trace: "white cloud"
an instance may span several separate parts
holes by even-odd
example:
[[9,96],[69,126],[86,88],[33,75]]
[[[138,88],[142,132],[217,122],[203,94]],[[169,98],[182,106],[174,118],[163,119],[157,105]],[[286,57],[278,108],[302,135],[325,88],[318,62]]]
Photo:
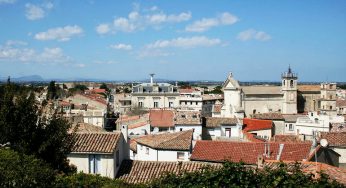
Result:
[[28,3],[25,5],[26,9],[26,14],[25,14],[27,18],[27,19],[31,20],[35,20],[42,19],[45,15],[45,11],[40,7],[39,6]]
[[217,45],[221,43],[221,40],[217,38],[211,39],[204,36],[194,36],[194,37],[187,38],[189,37],[183,38],[185,37],[180,37],[175,39],[167,40],[159,40],[155,42],[148,45],[147,44],[147,48],[151,49],[158,48],[176,47],[177,48],[186,48],[203,47],[207,47]]
[[53,48],[44,48],[43,51],[39,52],[31,48],[29,48],[25,46],[15,46],[19,44],[9,41],[4,45],[0,46],[0,61],[11,61],[28,62],[49,63],[69,62],[72,59],[64,54],[62,49],[57,47]]
[[119,50],[132,50],[132,46],[127,44],[113,44],[115,45],[110,45],[111,48]]
[[16,2],[16,0],[0,0],[0,5],[3,4],[12,4]]
[[160,49],[150,49],[146,48],[142,50],[138,53],[138,58],[153,57],[164,57],[172,55],[172,53],[167,52],[163,51]]
[[262,41],[266,41],[271,39],[271,36],[268,34],[262,31],[257,31],[253,29],[249,29],[244,31],[243,31],[238,34],[237,39],[242,40],[240,41],[244,41],[253,40],[251,39]]
[[54,40],[63,41],[67,41],[71,39],[71,37],[77,36],[83,33],[83,29],[80,27],[76,25],[72,26],[69,26],[54,28],[47,30],[46,32],[42,32],[35,34],[35,39],[40,40]]
[[105,34],[109,32],[110,31],[110,27],[109,24],[101,24],[97,26],[96,29],[97,33],[101,34]]
[[185,30],[189,32],[203,32],[209,30],[210,28],[222,25],[231,25],[237,22],[238,20],[239,19],[235,16],[227,12],[225,12],[215,18],[204,18],[200,20],[198,20],[191,24],[187,26],[186,26]]
[[[151,11],[145,11],[145,9],[141,11],[138,4],[134,4],[134,10],[129,13],[127,17],[118,17],[114,19],[112,23],[105,23],[97,26],[96,30],[99,34],[103,34],[111,32],[114,33],[118,31],[125,32],[132,32],[149,27],[158,28],[164,24],[170,24],[182,22],[187,21],[191,19],[191,12],[182,12],[178,14],[167,14],[163,11],[159,11],[158,7],[155,6],[149,9]],[[109,30],[99,32],[101,25],[105,26],[107,24],[109,25]]]
[[100,60],[96,61],[95,60],[95,64],[109,64],[107,65],[112,64],[117,64],[118,62],[110,60],[106,61],[98,61]]
[[44,18],[46,16],[46,12],[50,10],[54,7],[54,4],[50,2],[48,2],[38,5],[33,4],[29,3],[25,4],[26,12],[25,14],[27,19],[32,20],[38,20]]
[[76,67],[80,68],[84,68],[86,65],[82,63],[78,64],[75,64]]

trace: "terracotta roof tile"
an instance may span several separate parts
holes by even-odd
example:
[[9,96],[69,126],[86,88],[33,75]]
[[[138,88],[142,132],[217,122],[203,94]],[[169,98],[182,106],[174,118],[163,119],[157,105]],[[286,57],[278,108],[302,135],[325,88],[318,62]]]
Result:
[[275,120],[284,120],[284,118],[282,114],[280,113],[261,113],[257,114],[251,114],[251,117],[255,119],[260,119]]
[[328,141],[328,145],[331,146],[337,146],[346,147],[346,132],[320,132],[320,139],[326,139]]
[[212,168],[221,168],[223,165],[215,163],[195,162],[168,162],[146,161],[140,161],[124,160],[121,165],[119,172],[117,176],[119,179],[123,180],[128,183],[146,183],[151,181],[162,176],[165,172],[169,173],[173,173],[177,174],[185,172],[191,172],[200,170],[205,167],[209,166]]
[[[243,161],[248,164],[257,164],[257,157],[264,154],[265,147],[269,145],[270,157],[264,157],[267,159],[276,159],[279,152],[280,143],[274,142],[266,143],[242,142],[216,141],[197,141],[191,156],[189,160],[202,161],[217,162],[221,162],[225,160],[229,160],[235,162]],[[311,145],[311,143],[305,142],[303,143],[282,143],[280,144],[284,144],[280,160],[286,160],[301,161],[309,156]]]
[[302,141],[299,137],[298,135],[274,135],[271,139],[271,141],[278,142],[302,142]]
[[174,125],[174,111],[172,110],[165,110],[161,109],[157,110],[155,109],[151,109],[153,110],[150,110],[149,118],[150,124],[153,127],[173,127]]
[[121,132],[108,132],[104,133],[98,132],[100,133],[76,133],[76,141],[71,151],[74,152],[79,153],[77,152],[86,153],[84,152],[91,153],[113,153],[116,148],[119,141],[121,137],[122,137]]
[[235,118],[231,118],[215,117],[207,117],[206,120],[206,127],[211,128],[216,127],[220,127],[222,125],[233,125],[238,123],[238,120]]
[[167,150],[182,150],[187,151],[185,150],[190,150],[192,142],[193,130],[186,130],[188,131],[183,131],[179,132],[171,133],[153,134],[144,136],[139,138],[136,138],[136,142],[139,144],[145,145],[152,148],[156,149]]
[[243,119],[244,129],[246,131],[254,131],[258,130],[271,129],[272,127],[273,122],[270,120],[263,120],[253,119],[245,118]]
[[281,91],[281,87],[279,86],[267,86],[259,85],[256,85],[252,86],[242,86],[242,89],[246,96],[247,95],[272,95],[270,94],[278,95],[282,94]]
[[192,125],[201,124],[201,116],[199,111],[177,111],[175,115],[175,124],[184,125]]
[[299,91],[303,91],[301,92],[308,91],[313,91],[320,92],[321,88],[321,86],[319,85],[299,85],[297,86],[298,90]]

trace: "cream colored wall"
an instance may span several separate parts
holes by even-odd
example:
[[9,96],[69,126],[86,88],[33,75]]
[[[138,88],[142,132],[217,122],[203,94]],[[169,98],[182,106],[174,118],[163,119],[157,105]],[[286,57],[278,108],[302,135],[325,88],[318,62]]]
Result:
[[159,104],[158,108],[168,108],[169,106],[169,102],[173,102],[173,107],[178,107],[179,105],[179,101],[178,96],[168,96],[158,95],[156,96],[132,96],[131,100],[132,104],[132,106],[138,106],[139,101],[140,102],[143,102],[143,108],[154,108],[154,102],[159,102]]
[[251,131],[248,133],[256,133],[257,135],[258,136],[262,138],[264,138],[268,140],[270,140],[271,136],[272,136],[272,132],[271,129],[267,129],[265,130]]
[[346,163],[346,148],[335,147],[331,148],[336,152],[341,155],[339,159],[339,163]]
[[254,98],[250,99],[248,99],[244,101],[243,100],[245,113],[247,117],[250,117],[251,114],[253,114],[253,110],[256,109],[256,113],[268,113],[270,108],[271,110],[272,108],[272,112],[276,112],[280,110],[282,110],[283,104],[282,99],[280,98],[268,98],[265,100],[258,99]]

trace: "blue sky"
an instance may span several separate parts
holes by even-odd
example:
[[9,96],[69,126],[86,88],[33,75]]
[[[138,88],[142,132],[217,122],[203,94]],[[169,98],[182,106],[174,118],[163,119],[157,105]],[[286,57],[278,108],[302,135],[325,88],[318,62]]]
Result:
[[115,1],[69,0],[52,1],[46,0],[31,1],[11,0],[0,0],[0,77],[34,75],[40,75],[45,79],[62,78],[68,79],[79,78],[89,78],[113,80],[135,80],[149,78],[148,73],[156,73],[156,77],[177,80],[225,80],[230,70],[239,81],[263,80],[279,81],[281,73],[287,70],[289,64],[298,75],[300,81],[346,81],[346,0],[307,0],[283,1],[271,0],[185,1],[181,0],[169,1],[131,1],[119,0]]

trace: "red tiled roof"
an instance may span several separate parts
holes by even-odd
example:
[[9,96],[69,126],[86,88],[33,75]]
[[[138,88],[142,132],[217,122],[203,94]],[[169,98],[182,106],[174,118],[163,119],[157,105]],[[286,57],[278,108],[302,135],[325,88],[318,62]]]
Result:
[[298,87],[297,85],[298,91],[303,91],[301,92],[308,91],[315,91],[319,92],[321,90],[321,86],[319,85],[298,85]]
[[232,118],[216,117],[207,117],[206,120],[206,127],[211,128],[216,127],[220,127],[222,125],[233,125],[238,123],[238,120],[236,118]]
[[139,122],[132,124],[128,125],[128,129],[133,129],[147,125],[148,125],[148,122]]
[[[267,159],[276,159],[279,152],[280,143],[275,142],[265,143],[243,142],[216,141],[215,141],[197,141],[191,156],[190,160],[200,161],[219,162],[229,160],[233,162],[237,162],[242,161],[248,164],[257,164],[257,157],[264,154],[265,149],[265,145],[269,146],[270,153],[270,157],[264,157]],[[311,143],[303,142],[305,143],[284,143],[282,153],[279,160],[286,160],[301,161],[309,156],[311,145]]]
[[175,124],[182,125],[200,125],[201,123],[201,116],[199,111],[176,111],[175,118],[174,117],[175,123]]
[[174,125],[174,114],[173,110],[165,110],[161,109],[157,110],[151,109],[150,112],[149,118],[150,124],[153,127],[173,127]]
[[243,134],[244,135],[246,140],[250,142],[264,142],[264,140],[260,139],[258,139],[255,135],[248,132],[244,130],[242,130]]
[[339,146],[346,147],[346,132],[320,132],[320,139],[326,139],[328,143],[329,146]]
[[274,135],[271,139],[271,141],[276,142],[302,142],[302,141],[299,137],[298,135]]
[[113,153],[116,148],[119,141],[122,135],[121,132],[111,132],[103,133],[100,132],[96,133],[76,133],[75,137],[76,141],[71,151],[71,152],[82,153]]
[[243,123],[245,126],[244,130],[247,131],[254,131],[267,129],[271,129],[273,124],[271,120],[262,120],[254,119],[244,118],[243,121]]
[[[302,161],[299,165],[304,173],[311,174],[313,174],[318,177],[321,171],[326,174],[332,179],[336,180],[336,181],[345,185],[346,185],[346,170],[341,168],[336,167],[326,164],[318,162],[314,162]],[[264,162],[264,167],[267,167],[271,169],[276,169],[281,162],[284,162],[287,166],[288,170],[292,170],[294,169],[296,164],[295,161],[282,161],[272,160],[268,160]]]
[[104,93],[107,91],[104,89],[93,89],[89,91],[92,91],[90,92],[99,93]]
[[187,151],[185,150],[190,150],[192,142],[192,140],[193,130],[186,130],[188,131],[183,131],[179,132],[171,133],[153,134],[141,137],[136,139],[136,142],[139,144],[145,145],[152,148],[156,149],[167,150],[182,150]]
[[223,167],[221,166],[223,165],[215,163],[195,162],[168,162],[146,161],[140,161],[124,160],[121,165],[119,172],[117,176],[120,179],[128,183],[146,183],[151,181],[162,176],[166,172],[177,174],[181,173],[188,172],[198,171],[205,167],[209,166],[214,169]]
[[179,89],[179,93],[192,93],[198,91],[197,89],[193,88],[186,88],[184,89]]

